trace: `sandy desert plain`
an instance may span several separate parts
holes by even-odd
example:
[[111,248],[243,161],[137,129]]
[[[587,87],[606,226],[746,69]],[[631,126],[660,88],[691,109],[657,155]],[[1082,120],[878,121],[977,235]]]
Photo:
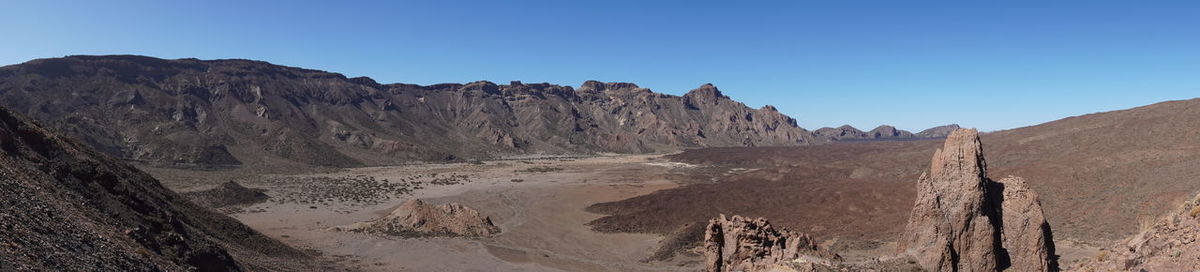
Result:
[[[587,223],[604,215],[585,211],[590,205],[624,199],[678,186],[701,172],[717,174],[743,172],[747,169],[718,169],[668,161],[660,155],[615,155],[580,158],[529,158],[467,163],[425,164],[328,170],[302,174],[253,174],[241,170],[207,171],[154,168],[143,168],[163,180],[164,184],[181,192],[204,190],[231,179],[249,188],[264,189],[270,199],[261,203],[237,205],[232,209],[222,209],[238,220],[269,236],[299,248],[320,253],[324,258],[367,271],[498,271],[553,270],[586,271],[692,271],[703,269],[701,255],[681,254],[668,263],[643,261],[653,254],[663,236],[655,234],[595,232]],[[398,237],[376,234],[330,231],[331,227],[371,220],[386,214],[406,200],[417,197],[433,204],[456,202],[479,210],[503,230],[491,238],[470,239],[459,237]],[[408,189],[389,190],[360,183],[326,182],[319,178],[369,180],[381,183],[404,183]],[[297,191],[297,183],[311,186]]]

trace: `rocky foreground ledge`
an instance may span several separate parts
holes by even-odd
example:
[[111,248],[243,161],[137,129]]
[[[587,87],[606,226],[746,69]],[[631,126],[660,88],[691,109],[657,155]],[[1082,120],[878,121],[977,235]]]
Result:
[[704,246],[708,271],[881,271],[922,269],[930,271],[1055,271],[1059,269],[1055,253],[1051,229],[1044,216],[1038,195],[1030,189],[1023,178],[1009,177],[996,182],[987,176],[983,148],[975,129],[957,129],[948,136],[943,148],[935,152],[929,171],[918,180],[918,196],[896,254],[865,263],[844,263],[837,254],[819,249],[811,237],[792,231],[775,231],[765,219],[751,220],[737,216],[727,220],[724,215],[709,222]]

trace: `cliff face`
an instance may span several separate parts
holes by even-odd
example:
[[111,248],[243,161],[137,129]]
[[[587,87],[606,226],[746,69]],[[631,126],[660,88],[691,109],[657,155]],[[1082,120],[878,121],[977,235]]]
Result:
[[79,143],[52,133],[24,117],[0,107],[0,223],[0,270],[103,271],[226,271],[287,269],[263,261],[279,258],[306,265],[300,252],[262,235],[233,219],[194,205],[160,185],[158,181],[146,174],[94,151]]
[[167,60],[136,56],[75,56],[66,58],[42,59],[0,68],[0,103],[41,121],[104,152],[121,158],[164,163],[201,164],[235,164],[259,162],[274,156],[301,163],[341,166],[394,163],[401,161],[491,157],[516,154],[620,152],[631,153],[666,151],[689,147],[802,145],[821,141],[772,107],[752,109],[723,95],[716,87],[707,84],[682,96],[662,95],[629,83],[585,82],[578,90],[568,86],[514,82],[504,85],[485,82],[423,86],[403,84],[380,84],[368,78],[347,78],[338,74],[245,60]]

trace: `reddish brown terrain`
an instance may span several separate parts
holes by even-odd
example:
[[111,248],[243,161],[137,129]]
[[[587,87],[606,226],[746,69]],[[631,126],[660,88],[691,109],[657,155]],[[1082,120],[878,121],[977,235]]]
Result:
[[[699,184],[670,189],[622,201],[594,205],[590,210],[611,214],[592,223],[598,230],[664,233],[684,224],[705,220],[721,213],[770,218],[777,225],[844,242],[847,247],[867,247],[895,240],[913,203],[914,181],[921,171],[928,168],[928,157],[942,141],[851,143],[795,147],[719,148],[692,150],[671,157],[675,161],[732,168],[758,169],[721,178],[720,182],[694,181]],[[1056,240],[1068,240],[1100,246],[1136,233],[1200,189],[1200,183],[1189,182],[1200,173],[1200,132],[1191,128],[1200,122],[1200,100],[1166,102],[1132,109],[1079,116],[1029,127],[983,134],[982,138],[989,155],[990,175],[996,177],[1013,175],[1025,178],[1032,189],[1040,194],[1047,219],[1054,228]]]
[[907,142],[876,142],[846,143],[788,148],[718,148],[694,150],[671,156],[673,160],[696,164],[747,169],[712,181],[708,176],[691,177],[694,184],[623,201],[596,205],[588,210],[615,215],[591,222],[597,230],[666,233],[684,223],[704,222],[720,213],[769,218],[775,224],[821,237],[837,237],[858,246],[868,246],[895,235],[902,229],[915,194],[912,183],[928,166],[928,156],[941,141],[911,141]]

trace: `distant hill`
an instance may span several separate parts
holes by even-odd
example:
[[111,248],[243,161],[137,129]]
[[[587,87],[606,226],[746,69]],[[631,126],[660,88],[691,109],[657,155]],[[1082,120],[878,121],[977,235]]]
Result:
[[813,133],[818,139],[826,139],[834,141],[859,141],[882,140],[908,140],[919,139],[942,138],[946,137],[951,132],[960,126],[952,124],[930,128],[916,134],[887,125],[881,125],[869,131],[865,132],[849,125],[844,125],[836,128],[826,127],[815,130]]
[[946,125],[930,128],[914,134],[915,137],[922,138],[942,138],[948,136],[952,132],[960,128],[960,126],[956,124],[949,124],[951,125]]

